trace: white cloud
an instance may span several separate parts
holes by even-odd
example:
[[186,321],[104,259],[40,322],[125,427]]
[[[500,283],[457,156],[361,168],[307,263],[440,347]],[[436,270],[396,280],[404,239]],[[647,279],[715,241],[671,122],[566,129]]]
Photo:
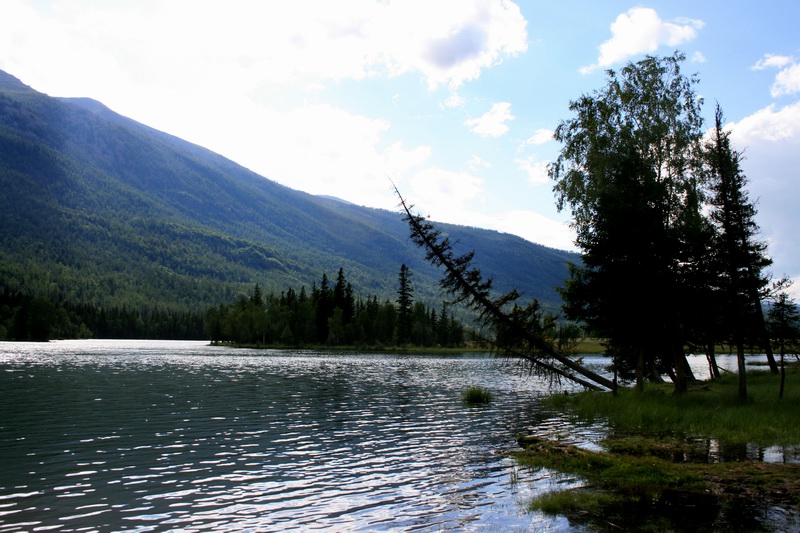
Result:
[[480,157],[476,155],[472,155],[467,162],[467,166],[471,171],[483,170],[492,168],[492,164],[489,162],[484,160]]
[[800,250],[797,246],[797,200],[800,196],[800,181],[796,172],[800,165],[800,101],[781,107],[771,105],[727,126],[731,131],[731,138],[736,148],[746,154],[741,166],[749,180],[750,199],[757,201],[758,213],[756,219],[761,228],[761,236],[770,242],[769,252],[775,262],[773,270],[776,277],[787,275],[800,283]]
[[794,62],[793,58],[789,56],[778,55],[769,53],[764,55],[755,65],[750,68],[753,70],[763,70],[767,68],[782,68]]
[[519,169],[523,171],[527,174],[529,182],[534,185],[540,185],[548,183],[549,179],[547,172],[548,161],[539,161],[535,156],[531,156],[524,159],[516,159],[515,161]]
[[780,71],[776,76],[775,81],[771,90],[771,95],[775,97],[794,94],[800,92],[800,64],[793,64]]
[[[19,0],[8,0],[3,2],[0,26],[0,57],[5,58],[2,67],[41,86],[65,88],[72,94],[85,94],[107,84],[110,93],[132,86],[174,82],[183,86],[209,83],[224,85],[233,73],[243,86],[227,88],[244,92],[256,90],[259,84],[308,82],[312,88],[324,80],[360,79],[364,77],[418,72],[432,89],[444,83],[454,89],[504,58],[527,50],[526,22],[515,3],[489,0],[454,0],[431,3],[424,0],[389,2],[374,0],[350,0],[342,2],[298,1],[277,4],[252,0],[223,4],[210,0],[146,0],[122,4],[91,0],[53,0],[46,9],[36,10]],[[44,84],[26,74],[37,69],[48,73]]]
[[419,171],[410,178],[411,192],[407,194],[407,198],[411,199],[417,211],[424,216],[429,216],[434,220],[463,225],[491,229],[516,235],[535,243],[559,249],[574,250],[574,232],[569,226],[568,222],[555,220],[534,211],[514,209],[496,213],[488,213],[481,209],[476,209],[474,205],[476,201],[481,202],[484,191],[484,180],[468,173],[451,171],[435,167],[431,167]]
[[432,154],[432,150],[430,146],[420,146],[410,150],[405,149],[402,141],[397,141],[383,151],[384,156],[389,169],[393,175],[401,175],[405,173],[410,169],[420,166],[428,160]]
[[411,71],[421,72],[432,90],[443,83],[453,89],[479,76],[482,69],[494,65],[505,55],[514,55],[527,50],[526,22],[518,7],[513,3],[488,0],[455,0],[431,2],[424,0],[406,0],[396,2],[380,3],[369,29],[367,45],[392,76]]
[[707,60],[703,53],[702,53],[698,51],[692,55],[691,60],[692,63],[705,63],[708,61]]
[[[282,110],[266,107],[255,108],[247,106],[210,110],[196,121],[210,120],[217,125],[215,137],[207,139],[200,144],[217,146],[217,151],[260,174],[292,188],[315,194],[333,195],[361,205],[394,209],[397,202],[391,191],[387,177],[401,184],[405,175],[422,165],[430,158],[432,150],[428,145],[407,147],[400,140],[384,146],[385,138],[390,126],[388,122],[363,116],[329,105],[309,105],[301,108]],[[247,135],[240,136],[242,125],[259,124],[247,131]],[[183,120],[192,120],[188,115]]]
[[485,226],[501,231],[521,236],[531,242],[563,250],[577,250],[574,244],[575,234],[567,222],[555,220],[536,212],[525,210],[513,210],[490,218]]
[[540,128],[533,133],[533,135],[526,140],[525,144],[530,145],[541,145],[554,140],[553,137],[553,133],[551,130],[544,128]]
[[674,47],[694,39],[699,31],[704,25],[704,21],[689,19],[681,19],[674,22],[663,21],[654,9],[641,7],[635,7],[619,15],[610,27],[612,34],[611,38],[599,46],[599,55],[597,63],[580,69],[581,73],[588,74],[599,68],[608,67],[638,54],[655,52],[663,45]]
[[413,201],[421,211],[432,215],[434,219],[459,224],[475,226],[475,213],[469,209],[469,202],[482,197],[484,181],[480,178],[464,172],[457,172],[435,167],[429,167],[414,174],[410,179]]
[[407,196],[415,206],[416,211],[435,220],[468,226],[486,228],[516,235],[535,243],[563,250],[576,250],[574,243],[574,232],[569,226],[568,222],[555,220],[534,211],[514,209],[496,213],[488,213],[481,209],[476,209],[473,204],[476,200],[480,202],[484,191],[484,180],[464,172],[454,172],[439,168],[433,167],[421,170],[410,179],[412,191]]
[[752,70],[764,70],[768,68],[774,68],[781,69],[776,76],[775,80],[771,89],[771,96],[776,97],[794,94],[800,92],[800,65],[794,57],[782,55],[770,54],[765,54],[756,64],[751,67]]
[[515,120],[511,112],[511,104],[507,102],[500,102],[492,105],[491,109],[480,117],[466,120],[464,123],[472,132],[485,137],[499,137],[508,132],[509,128],[505,121]]
[[766,141],[771,143],[783,141],[793,143],[800,141],[800,101],[779,109],[773,104],[735,123],[730,123],[726,127],[730,128],[732,136],[738,144],[745,146]]
[[456,92],[454,90],[443,103],[442,106],[444,108],[452,108],[463,107],[465,104],[465,99]]

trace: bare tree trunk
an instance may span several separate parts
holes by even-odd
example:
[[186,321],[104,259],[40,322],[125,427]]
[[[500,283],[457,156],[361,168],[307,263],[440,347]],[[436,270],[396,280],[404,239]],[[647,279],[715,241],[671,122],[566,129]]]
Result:
[[683,353],[679,348],[674,347],[672,348],[673,354],[673,358],[676,375],[675,387],[674,394],[679,395],[685,393],[688,389],[686,368],[687,362]]
[[715,354],[715,344],[712,340],[707,344],[706,355],[709,363],[710,373],[711,378],[715,380],[720,378],[720,373]]
[[757,290],[752,290],[751,296],[753,303],[758,334],[761,340],[762,347],[765,351],[770,370],[773,374],[777,374],[779,371],[774,355],[769,335],[767,329],[760,298]]
[[785,351],[784,344],[785,343],[781,342],[780,351],[780,378],[779,399],[783,399],[785,380],[785,360],[784,362],[785,355]]
[[657,367],[654,360],[651,358],[648,362],[650,376],[652,381],[656,383],[664,383],[665,381],[662,376]]
[[637,359],[636,378],[636,388],[637,392],[644,392],[644,355],[643,350],[640,346],[638,349]]
[[747,394],[746,373],[743,341],[740,338],[737,342],[737,361],[739,378],[738,379],[738,398],[743,401],[747,399]]
[[612,394],[617,397],[618,389],[617,391],[618,383],[618,367],[617,360],[616,351],[612,352],[613,379],[613,385]]

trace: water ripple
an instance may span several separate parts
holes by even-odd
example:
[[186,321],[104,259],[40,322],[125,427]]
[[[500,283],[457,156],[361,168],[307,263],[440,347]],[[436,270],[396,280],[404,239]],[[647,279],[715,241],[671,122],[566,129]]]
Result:
[[[558,531],[566,523],[526,512],[524,505],[533,493],[549,489],[552,479],[520,468],[498,451],[514,447],[514,434],[568,435],[574,441],[589,443],[603,428],[574,426],[562,417],[542,410],[537,402],[546,387],[515,368],[480,355],[443,357],[230,351],[195,343],[155,343],[83,341],[28,345],[14,344],[0,356],[0,459],[6,471],[0,481],[0,531],[115,531],[119,529],[216,531],[313,530],[392,531],[484,530],[527,530],[537,525]],[[474,383],[491,389],[496,398],[491,407],[472,409],[460,403],[461,390]]]

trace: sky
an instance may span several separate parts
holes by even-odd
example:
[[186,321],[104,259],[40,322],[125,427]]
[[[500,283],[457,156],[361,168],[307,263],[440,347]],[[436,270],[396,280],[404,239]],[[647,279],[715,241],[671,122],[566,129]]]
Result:
[[274,181],[305,192],[335,196],[359,205],[398,210],[392,181],[417,211],[435,220],[499,230],[554,248],[575,250],[568,212],[558,212],[546,169],[562,148],[551,136],[558,123],[571,117],[568,103],[605,86],[606,72],[651,55],[685,52],[684,74],[697,74],[706,123],[712,124],[715,102],[722,106],[735,148],[743,153],[750,197],[757,202],[761,239],[769,241],[773,276],[796,278],[795,295],[800,288],[800,248],[796,247],[800,211],[800,83],[800,3],[795,0],[622,1],[390,0],[291,1],[231,0],[0,0],[0,68],[50,96],[92,97],[125,116],[210,149]]

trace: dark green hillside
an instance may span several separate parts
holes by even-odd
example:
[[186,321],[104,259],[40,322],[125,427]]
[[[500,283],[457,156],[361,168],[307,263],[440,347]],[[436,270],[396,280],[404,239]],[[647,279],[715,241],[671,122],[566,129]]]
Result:
[[[407,231],[398,214],[295,191],[264,178],[216,154],[116,114],[98,102],[88,99],[55,99],[33,90],[0,70],[0,285],[10,290],[78,304],[202,309],[212,304],[229,301],[258,283],[268,291],[313,284],[323,271],[332,276],[343,267],[356,292],[394,299],[398,269],[403,262],[411,268],[418,299],[440,300],[436,284],[440,274],[424,263],[421,254],[408,240]],[[567,276],[565,262],[578,256],[536,245],[516,237],[473,228],[441,226],[466,247],[474,248],[484,273],[494,275],[499,291],[516,286],[530,296],[553,302],[556,298],[553,288]]]

